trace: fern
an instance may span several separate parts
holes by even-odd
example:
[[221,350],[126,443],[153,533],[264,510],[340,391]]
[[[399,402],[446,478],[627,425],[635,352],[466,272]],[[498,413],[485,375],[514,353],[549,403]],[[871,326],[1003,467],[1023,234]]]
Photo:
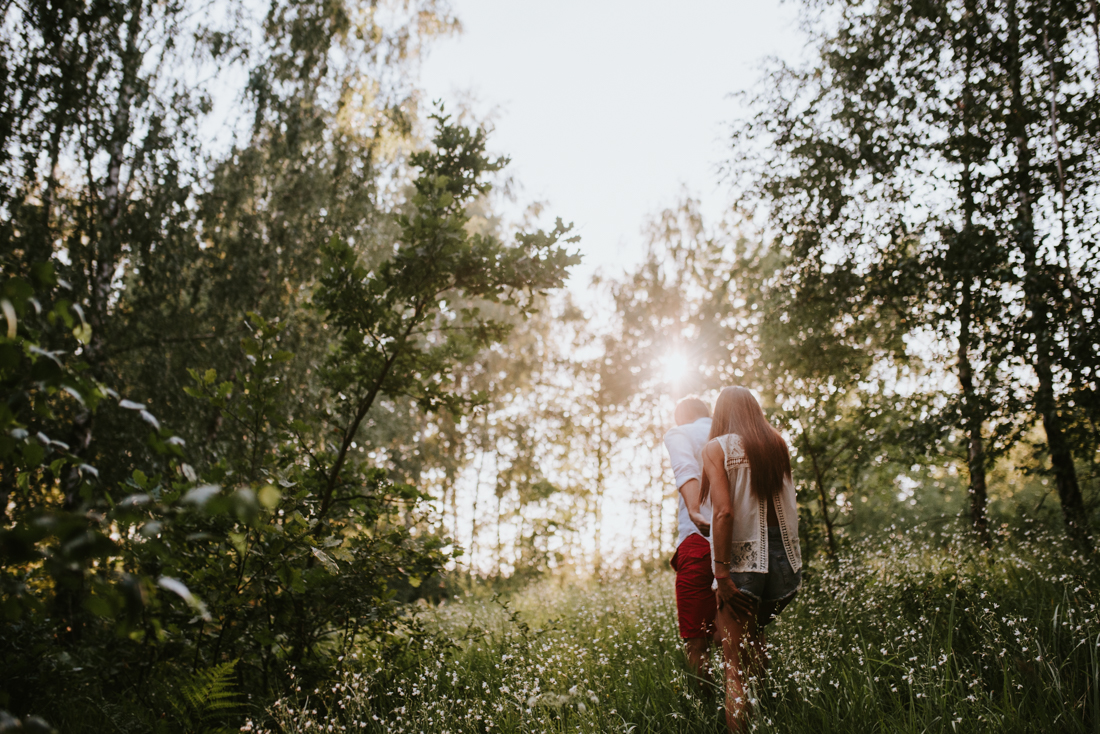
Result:
[[233,676],[237,661],[233,660],[225,663],[198,671],[178,688],[178,695],[172,697],[172,706],[186,731],[205,734],[216,732],[227,732],[233,730],[214,726],[216,721],[236,712],[240,704],[237,698],[238,694],[233,690],[234,683]]

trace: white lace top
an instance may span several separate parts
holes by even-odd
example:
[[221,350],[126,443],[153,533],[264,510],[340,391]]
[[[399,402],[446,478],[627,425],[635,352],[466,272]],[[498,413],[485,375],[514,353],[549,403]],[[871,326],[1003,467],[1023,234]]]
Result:
[[[768,572],[768,554],[767,499],[758,499],[751,493],[750,466],[739,435],[727,434],[715,439],[723,450],[729,490],[732,522],[731,572]],[[795,490],[791,476],[787,475],[779,492],[775,497],[775,508],[781,530],[785,553],[794,571],[798,571],[802,566],[798,530],[798,515]],[[716,550],[714,557],[719,558],[726,555]]]

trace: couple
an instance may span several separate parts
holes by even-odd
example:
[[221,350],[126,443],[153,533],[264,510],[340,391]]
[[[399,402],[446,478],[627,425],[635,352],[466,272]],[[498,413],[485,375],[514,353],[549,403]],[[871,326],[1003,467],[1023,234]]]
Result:
[[687,398],[676,404],[675,427],[664,436],[679,492],[678,545],[671,562],[676,574],[676,597],[680,631],[693,674],[710,681],[709,648],[712,640],[722,645],[725,665],[725,717],[731,732],[747,726],[749,711],[744,678],[760,676],[767,664],[764,629],[794,597],[801,584],[801,558],[798,531],[798,516],[788,448],[780,434],[769,424],[758,402],[747,388],[727,387],[719,394],[712,419],[707,405],[697,398]]

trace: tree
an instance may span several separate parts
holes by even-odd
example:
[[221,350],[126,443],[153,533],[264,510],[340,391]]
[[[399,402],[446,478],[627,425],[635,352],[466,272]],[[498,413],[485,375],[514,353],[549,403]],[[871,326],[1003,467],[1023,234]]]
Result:
[[[985,469],[992,455],[986,448],[1012,433],[1028,403],[1044,425],[1070,536],[1082,541],[1086,519],[1074,478],[1074,460],[1063,437],[1062,416],[1077,411],[1069,394],[1055,395],[1054,383],[1083,368],[1054,358],[1069,351],[1066,333],[1094,318],[1088,310],[1071,307],[1062,285],[1090,276],[1082,265],[1092,250],[1088,175],[1094,164],[1095,132],[1085,112],[1072,128],[1056,118],[1057,98],[1072,93],[1077,109],[1092,109],[1092,72],[1068,53],[1086,30],[1080,8],[1053,4],[990,6],[965,1],[915,5],[890,2],[839,2],[834,26],[820,22],[820,58],[812,69],[776,68],[758,101],[760,113],[739,129],[735,163],[748,173],[739,190],[761,193],[783,247],[790,250],[795,264],[822,262],[827,273],[844,272],[858,281],[846,309],[853,316],[888,307],[898,313],[901,328],[915,339],[924,329],[939,334],[943,345],[934,358],[955,374],[961,389],[945,407],[963,437],[970,477],[970,517],[979,538],[988,543],[985,515]],[[1044,180],[1033,175],[1033,146],[1042,139]],[[1067,175],[1066,133],[1073,138],[1075,180]],[[1038,381],[1034,390],[1020,379],[1022,364],[1029,364]],[[1077,196],[1077,221],[1059,225]],[[1038,247],[1041,237],[1062,240],[1058,247]],[[991,435],[984,434],[987,421],[995,421]],[[1039,118],[1034,111],[1045,108],[1052,113]]]
[[[48,438],[111,394],[84,365],[37,345],[46,337],[78,344],[87,330],[68,303],[34,296],[36,287],[50,293],[60,285],[49,266],[34,267],[34,283],[10,277],[3,284],[6,329],[0,375],[13,396],[6,413],[0,467],[21,496],[0,532],[6,612],[22,624],[0,642],[9,651],[52,638],[59,608],[73,656],[102,659],[107,647],[120,665],[81,682],[95,688],[93,697],[126,695],[125,716],[152,721],[147,714],[175,700],[168,681],[235,662],[236,683],[267,697],[280,688],[284,665],[294,664],[305,678],[327,675],[334,656],[362,633],[390,645],[398,628],[415,637],[422,633],[400,620],[398,593],[411,591],[442,567],[445,543],[420,517],[425,492],[393,478],[361,450],[380,402],[415,401],[418,410],[462,417],[480,398],[455,380],[456,368],[508,336],[514,322],[535,310],[546,291],[560,287],[576,256],[567,252],[562,223],[552,232],[519,233],[513,243],[467,231],[469,203],[489,190],[485,177],[504,164],[485,155],[486,133],[454,125],[441,113],[432,147],[410,158],[421,171],[395,220],[397,245],[388,259],[365,258],[336,237],[323,244],[324,268],[312,295],[312,314],[276,322],[251,313],[240,347],[244,367],[221,377],[215,369],[192,369],[191,397],[222,418],[225,429],[213,432],[200,458],[185,462],[184,441],[170,433],[142,404],[123,399],[121,410],[154,428],[146,437],[158,460],[150,465],[112,466],[113,481],[63,442]],[[20,655],[26,663],[4,684],[21,707],[50,702],[62,692],[41,682],[57,677],[51,659]],[[294,378],[294,354],[285,348],[292,330],[315,328],[327,337],[327,358],[304,391]],[[74,469],[80,477],[77,507],[57,495],[58,478]],[[109,715],[65,708],[89,726]],[[45,302],[45,331],[28,317]]]

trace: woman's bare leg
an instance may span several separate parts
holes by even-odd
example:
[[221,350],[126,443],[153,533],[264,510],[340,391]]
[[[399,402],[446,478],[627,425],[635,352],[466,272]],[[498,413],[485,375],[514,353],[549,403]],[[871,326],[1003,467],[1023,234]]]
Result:
[[749,644],[746,646],[750,654],[746,669],[749,676],[754,679],[762,678],[768,669],[770,662],[767,651],[765,625],[769,619],[774,609],[774,602],[764,602],[760,604],[754,627],[751,631]]
[[725,713],[727,725],[731,732],[739,732],[747,729],[747,720],[751,713],[742,670],[742,659],[755,657],[748,648],[752,645],[751,628],[755,628],[755,618],[739,616],[728,604],[717,611],[716,622],[723,651],[725,674]]

